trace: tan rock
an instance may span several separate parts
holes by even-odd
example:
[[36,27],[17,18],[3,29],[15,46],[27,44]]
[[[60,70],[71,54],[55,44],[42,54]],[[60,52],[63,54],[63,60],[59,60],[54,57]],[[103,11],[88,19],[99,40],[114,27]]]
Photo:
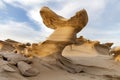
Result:
[[27,47],[30,47],[32,45],[29,43],[25,43],[27,44],[18,43],[20,44],[14,44],[14,48],[15,48],[13,52],[23,54],[23,55],[28,56],[26,53],[25,55]]
[[109,55],[109,50],[110,52],[111,47],[109,47],[103,44],[102,43],[101,45],[99,41],[94,41],[88,40],[84,38],[82,37],[84,36],[79,36],[81,37],[76,39],[76,43],[71,45],[66,46],[62,53],[63,56],[68,56],[69,55],[74,56],[75,55],[82,56],[86,56],[84,57],[89,56],[94,56],[102,54],[103,55]]
[[99,52],[99,53],[108,55],[110,51],[111,47],[113,43],[106,43],[102,44],[99,44],[95,45],[96,50]]
[[21,61],[17,63],[18,67],[18,68],[23,76],[28,76],[26,77],[35,76],[39,74],[39,70],[38,70],[34,68],[30,65],[24,62],[25,61]]
[[82,43],[89,41],[82,36],[78,37],[80,38],[76,38],[76,43],[75,41],[76,46],[78,44],[84,44]]
[[43,19],[44,24],[49,28],[51,28],[55,30],[48,38],[48,39],[36,47],[37,48],[31,49],[33,50],[29,53],[36,53],[34,54],[38,56],[36,57],[44,57],[50,55],[50,54],[61,53],[61,52],[64,48],[66,45],[74,43],[76,38],[76,34],[87,24],[88,19],[87,12],[84,10],[79,11],[75,14],[76,15],[70,18],[71,19],[66,19],[62,17],[61,17],[48,8],[47,7],[43,7],[40,11],[41,16]]
[[114,60],[116,61],[120,61],[120,46],[115,46],[117,47],[113,47],[110,51],[110,54],[113,55]]
[[8,43],[4,41],[0,41],[0,51],[2,51],[3,53],[3,51],[7,52],[11,52],[15,49],[12,44]]
[[75,44],[69,45],[66,47],[65,48],[62,53],[63,56],[70,56],[68,55],[72,56],[76,55],[81,56],[96,56],[98,52],[97,51],[95,48],[95,45],[100,43],[97,41],[89,41],[89,40],[81,44]]
[[13,45],[16,44],[17,44],[21,43],[10,39],[6,39],[5,42],[6,42]]
[[113,43],[108,42],[103,44],[105,46],[111,47],[113,44]]
[[79,11],[75,14],[76,15],[70,18],[71,19],[66,19],[58,15],[51,10],[47,7],[43,7],[40,11],[40,13],[44,23],[47,27],[56,30],[42,43],[34,46],[33,44],[34,47],[29,47],[26,52],[25,54],[29,54],[40,58],[49,57],[55,60],[53,60],[55,64],[60,66],[62,68],[70,72],[74,73],[79,71],[81,70],[76,69],[76,65],[72,64],[69,60],[65,58],[61,55],[63,50],[67,45],[75,43],[76,38],[76,34],[84,28],[88,21],[88,18],[86,10],[82,9],[84,10]]

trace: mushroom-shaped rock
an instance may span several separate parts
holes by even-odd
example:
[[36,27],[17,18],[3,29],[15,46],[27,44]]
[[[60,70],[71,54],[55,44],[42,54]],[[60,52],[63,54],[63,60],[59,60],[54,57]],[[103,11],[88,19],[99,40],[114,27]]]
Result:
[[58,15],[51,10],[47,7],[43,7],[40,11],[41,16],[43,20],[43,22],[47,27],[55,30],[48,38],[47,40],[58,41],[74,42],[74,41],[76,38],[76,33],[77,33],[84,28],[88,21],[88,18],[86,10],[84,10],[84,9],[77,12],[74,16],[69,19],[66,19]]
[[[74,16],[69,19],[66,19],[58,15],[47,7],[43,7],[42,9],[41,7],[40,13],[43,20],[43,22],[47,27],[55,30],[47,39],[47,40],[40,44],[35,47],[28,48],[28,51],[26,51],[27,53],[32,54],[37,57],[41,58],[44,57],[53,56],[56,62],[58,61],[59,62],[65,67],[67,67],[64,69],[68,68],[70,68],[66,70],[73,69],[73,71],[75,67],[71,66],[73,64],[68,61],[64,61],[68,59],[64,59],[62,55],[61,54],[63,50],[65,47],[66,46],[70,44],[75,43],[76,38],[76,34],[84,28],[88,21],[88,16],[86,10],[84,10],[84,9],[77,12]],[[69,65],[65,64],[68,63],[69,63]],[[62,60],[63,59],[65,60]]]
[[[56,29],[62,27],[68,27],[66,26],[70,27],[74,27],[80,29],[81,29],[87,24],[88,20],[88,18],[87,13],[85,9],[79,11],[75,14],[76,15],[70,18],[71,19],[66,19],[58,15],[51,10],[47,7],[43,7],[40,11],[41,16],[45,25],[49,28]],[[80,31],[79,29],[78,33]]]
[[34,46],[30,53],[34,53],[38,56],[36,57],[43,57],[47,56],[51,54],[57,53],[61,53],[61,52],[64,48],[66,45],[70,44],[75,43],[76,35],[78,32],[84,28],[88,21],[88,18],[86,10],[83,10],[85,9],[79,11],[75,14],[76,15],[70,18],[71,19],[66,19],[58,15],[51,10],[47,7],[43,7],[40,11],[40,13],[44,23],[46,26],[55,30],[48,38],[48,39],[36,47],[35,48],[34,50]]

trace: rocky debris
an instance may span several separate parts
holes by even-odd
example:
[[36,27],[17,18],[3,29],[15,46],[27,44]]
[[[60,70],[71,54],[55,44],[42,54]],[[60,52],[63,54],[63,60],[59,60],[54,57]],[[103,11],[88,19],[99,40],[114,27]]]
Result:
[[22,75],[27,76],[35,76],[39,74],[39,71],[31,66],[30,64],[33,62],[29,59],[20,54],[12,53],[2,53],[4,52],[0,53],[1,57],[0,63],[2,63],[0,66],[2,69],[1,70],[12,72],[13,72],[17,71],[13,68],[8,65],[10,65],[15,67],[19,70]]

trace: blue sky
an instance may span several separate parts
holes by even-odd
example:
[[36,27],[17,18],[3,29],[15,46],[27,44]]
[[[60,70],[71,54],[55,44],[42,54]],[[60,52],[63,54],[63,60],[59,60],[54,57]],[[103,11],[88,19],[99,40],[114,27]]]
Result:
[[7,39],[8,38],[16,40],[22,42],[39,42],[45,40],[53,31],[53,30],[46,28],[42,22],[42,20],[40,16],[39,11],[43,6],[47,6],[57,13],[58,14],[66,18],[68,18],[74,15],[76,11],[78,11],[83,8],[87,10],[89,18],[89,21],[87,25],[81,32],[77,34],[78,36],[82,35],[86,38],[92,40],[98,40],[102,42],[102,43],[107,42],[114,42],[116,46],[117,45],[120,45],[120,36],[119,38],[120,32],[120,7],[119,9],[120,1],[118,0],[66,0],[68,1],[64,0],[1,0],[0,3],[0,39],[3,40]]

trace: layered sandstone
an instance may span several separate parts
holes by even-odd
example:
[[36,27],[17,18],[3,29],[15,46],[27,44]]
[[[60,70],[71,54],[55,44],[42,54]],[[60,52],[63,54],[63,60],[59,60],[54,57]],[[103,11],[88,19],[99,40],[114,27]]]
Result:
[[115,46],[117,47],[113,47],[110,51],[110,54],[113,55],[114,60],[116,61],[120,61],[120,46]]
[[14,51],[15,48],[14,48],[12,44],[9,43],[4,41],[0,41],[0,51],[10,52]]
[[96,56],[101,54],[104,55],[109,55],[109,52],[113,43],[109,43],[109,47],[108,45],[107,47],[108,42],[106,45],[106,43],[102,44],[98,41],[94,41],[86,39],[82,36],[80,36],[80,37],[76,39],[76,43],[75,43],[71,45],[66,46],[62,53],[62,55],[66,56],[71,55],[72,56],[76,55],[81,56],[79,55],[83,56],[87,56],[85,55],[90,56]]
[[45,57],[55,57],[50,59],[56,59],[53,61],[58,61],[57,64],[61,67],[71,72],[77,72],[73,69],[76,67],[73,67],[71,62],[67,61],[68,60],[61,55],[63,50],[65,47],[65,46],[75,43],[76,38],[76,34],[84,28],[88,21],[88,18],[86,10],[84,10],[84,9],[77,12],[74,16],[69,19],[66,19],[58,15],[47,7],[43,7],[40,11],[41,16],[43,20],[43,23],[49,28],[54,29],[54,32],[42,43],[41,44],[34,47],[32,47],[28,48],[25,54],[32,54],[32,55],[40,58]]

